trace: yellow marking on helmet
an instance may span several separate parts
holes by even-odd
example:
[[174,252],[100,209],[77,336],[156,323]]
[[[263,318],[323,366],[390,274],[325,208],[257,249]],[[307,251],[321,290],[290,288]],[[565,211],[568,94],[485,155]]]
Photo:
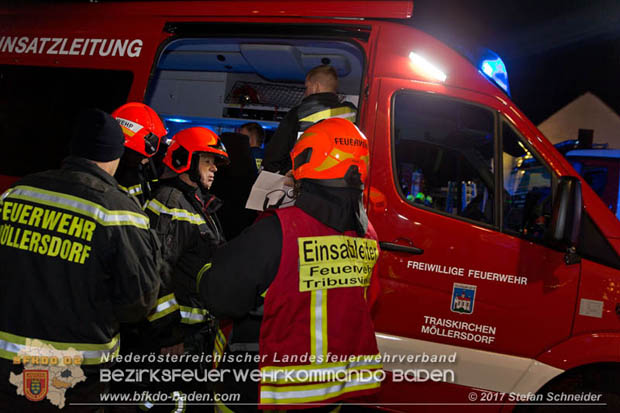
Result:
[[365,156],[361,156],[360,159],[367,164],[368,164],[369,160],[369,156],[367,155]]
[[345,152],[336,148],[335,148],[331,150],[330,156],[334,157],[342,161],[343,160],[349,159],[354,157],[354,155],[348,152]]
[[125,126],[121,125],[121,126],[123,133],[129,136],[131,136],[135,135],[135,131],[134,133],[131,129],[126,128]]
[[326,159],[322,162],[323,163],[316,168],[315,167],[315,171],[320,172],[331,168],[335,166],[340,162],[355,157],[350,153],[344,152],[334,147]]
[[320,172],[331,168],[335,166],[339,163],[339,161],[330,157],[328,157],[322,162],[323,163],[316,168],[315,167],[315,171]]

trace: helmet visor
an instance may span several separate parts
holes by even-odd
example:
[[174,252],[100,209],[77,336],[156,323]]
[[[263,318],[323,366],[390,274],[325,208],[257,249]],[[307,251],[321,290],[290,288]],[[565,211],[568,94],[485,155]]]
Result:
[[161,138],[151,132],[144,137],[145,145],[145,153],[150,156],[154,155],[157,151],[159,147],[161,140]]

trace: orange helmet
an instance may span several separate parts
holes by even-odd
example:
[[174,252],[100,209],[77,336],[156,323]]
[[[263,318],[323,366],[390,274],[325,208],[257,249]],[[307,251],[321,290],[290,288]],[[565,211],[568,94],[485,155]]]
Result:
[[369,158],[368,140],[365,136],[351,121],[340,118],[330,118],[317,123],[306,130],[296,143],[291,152],[291,156],[293,168],[293,175],[296,180],[305,179],[321,180],[323,185],[342,187],[362,187],[367,175]]
[[163,160],[164,164],[174,171],[180,174],[189,170],[193,163],[193,156],[203,152],[214,155],[216,159],[225,163],[229,162],[228,154],[219,136],[207,128],[201,127],[191,127],[180,131],[173,136],[168,149]]
[[157,151],[161,142],[161,138],[168,133],[159,117],[153,109],[142,103],[132,102],[123,105],[114,111],[112,115],[120,124],[125,137],[125,147],[129,148],[149,158],[153,156]]

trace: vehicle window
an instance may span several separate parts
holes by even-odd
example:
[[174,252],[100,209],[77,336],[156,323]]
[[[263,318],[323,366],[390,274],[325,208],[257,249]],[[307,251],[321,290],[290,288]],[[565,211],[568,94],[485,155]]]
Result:
[[505,121],[502,121],[503,178],[504,182],[503,215],[503,224],[504,230],[531,240],[542,240],[551,221],[552,207],[552,176],[550,171],[524,144],[525,140],[520,136],[512,126]]
[[583,177],[586,181],[599,196],[602,197],[607,181],[608,172],[607,168],[603,167],[595,168],[597,167],[588,167],[583,169]]
[[494,153],[494,116],[492,112],[481,107],[435,95],[403,92],[395,96],[394,103],[393,133],[395,165],[401,196],[413,205],[429,208],[441,213],[494,225],[494,175],[493,171]]
[[80,110],[91,107],[96,107],[109,112],[126,102],[134,74],[124,71],[13,66],[0,66],[0,138],[3,144],[0,154],[0,175],[19,177],[29,173],[59,167],[62,159],[69,154],[68,147],[74,118]]
[[620,218],[620,209],[618,203],[619,173],[619,162],[618,158],[593,157],[591,158],[586,157],[574,158],[570,157],[568,158],[572,165],[607,206],[616,216]]
[[569,160],[571,164],[597,194],[602,198],[607,184],[608,176],[608,168],[605,166],[595,166],[586,164],[577,160]]

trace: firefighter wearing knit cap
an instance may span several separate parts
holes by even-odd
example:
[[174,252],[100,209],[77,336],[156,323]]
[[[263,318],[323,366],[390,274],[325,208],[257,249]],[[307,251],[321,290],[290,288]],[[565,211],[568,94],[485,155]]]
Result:
[[[146,316],[155,303],[160,283],[159,243],[149,228],[149,220],[136,203],[120,190],[113,176],[124,151],[124,137],[120,126],[109,114],[97,109],[83,111],[76,122],[71,143],[71,155],[64,160],[61,168],[25,176],[0,196],[0,227],[5,235],[0,238],[0,260],[3,264],[0,301],[0,378],[0,411],[58,411],[57,398],[34,403],[25,397],[43,393],[55,380],[66,381],[67,377],[52,377],[54,371],[48,366],[37,366],[39,370],[47,371],[49,381],[44,381],[33,387],[32,380],[28,381],[29,367],[14,361],[38,350],[27,343],[35,343],[56,354],[79,358],[79,365],[85,376],[65,396],[63,412],[94,410],[99,407],[76,406],[75,403],[98,403],[101,393],[107,392],[106,383],[99,382],[99,370],[105,366],[105,360],[117,355],[120,347],[119,326],[121,322],[135,322]],[[24,375],[22,394],[18,389]]]

